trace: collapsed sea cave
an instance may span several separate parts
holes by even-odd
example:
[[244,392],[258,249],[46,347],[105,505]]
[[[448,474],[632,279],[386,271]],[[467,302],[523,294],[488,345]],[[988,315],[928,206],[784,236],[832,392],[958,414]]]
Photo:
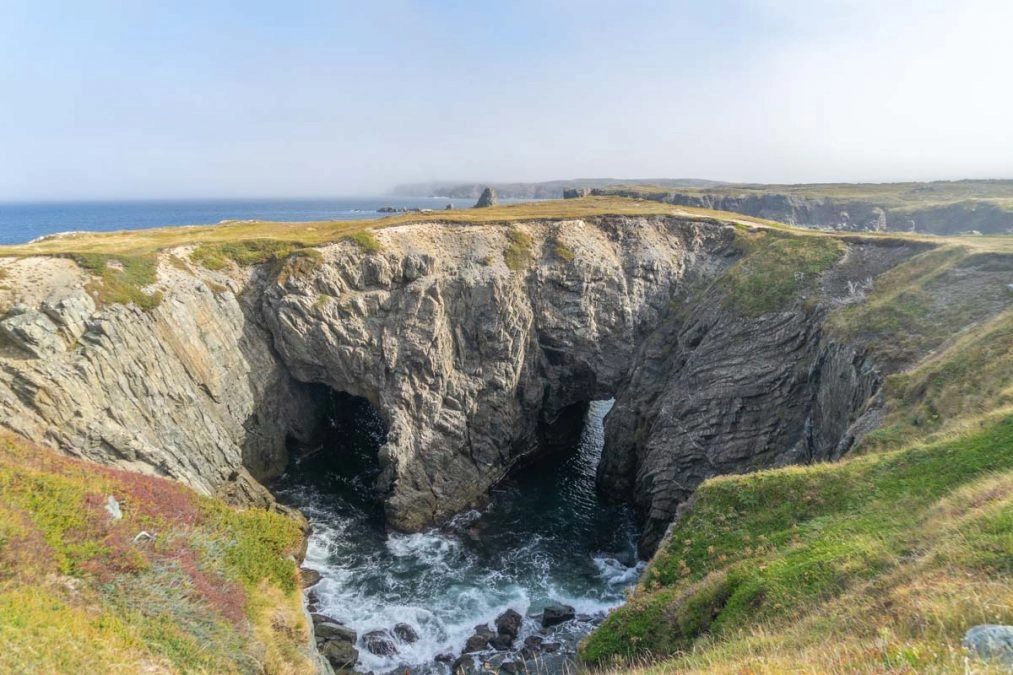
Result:
[[[366,399],[335,391],[323,385],[308,385],[319,414],[316,434],[302,442],[289,438],[289,469],[270,486],[280,502],[301,510],[312,526],[304,567],[320,575],[308,592],[308,605],[317,624],[335,622],[355,632],[357,668],[362,671],[447,673],[457,659],[495,659],[537,672],[561,672],[576,661],[576,644],[604,618],[606,612],[623,601],[626,588],[635,582],[643,566],[636,556],[637,529],[631,508],[604,500],[596,488],[596,474],[604,441],[603,419],[614,403],[610,400],[577,403],[564,409],[550,424],[542,425],[538,443],[480,503],[421,533],[388,532],[377,482],[382,469],[377,453],[388,435],[385,420]],[[497,634],[496,620],[512,609],[522,618],[515,633]],[[543,628],[545,609],[562,611],[563,622]]]

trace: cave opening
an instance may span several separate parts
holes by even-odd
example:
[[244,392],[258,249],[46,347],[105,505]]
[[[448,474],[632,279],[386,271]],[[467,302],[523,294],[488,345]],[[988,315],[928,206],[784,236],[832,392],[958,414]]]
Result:
[[383,528],[383,507],[375,486],[381,469],[377,453],[387,436],[387,425],[382,416],[366,398],[335,390],[321,383],[305,384],[308,397],[314,404],[312,431],[303,439],[290,435],[286,441],[288,464],[285,473],[271,485],[273,491],[286,501],[299,502],[299,495],[292,492],[307,491],[323,494],[338,494],[351,508],[362,511],[374,526]]
[[273,486],[281,501],[304,512],[312,527],[304,565],[320,573],[321,579],[309,592],[310,611],[340,622],[358,633],[359,671],[390,672],[395,666],[410,665],[424,672],[444,672],[437,659],[448,653],[459,655],[480,624],[489,624],[510,608],[529,618],[554,605],[573,608],[575,618],[546,631],[536,619],[525,619],[513,647],[520,653],[526,637],[536,636],[558,646],[560,658],[575,658],[577,642],[602,620],[608,610],[624,601],[626,588],[635,582],[642,568],[635,555],[637,533],[632,512],[623,505],[605,503],[596,492],[595,476],[604,440],[603,421],[612,401],[583,402],[565,408],[539,431],[539,447],[495,486],[480,508],[460,513],[444,524],[412,535],[385,531],[382,506],[374,487],[380,468],[376,453],[387,433],[382,418],[366,400],[320,387],[313,391],[320,403],[318,431],[308,442],[291,442],[289,471]]

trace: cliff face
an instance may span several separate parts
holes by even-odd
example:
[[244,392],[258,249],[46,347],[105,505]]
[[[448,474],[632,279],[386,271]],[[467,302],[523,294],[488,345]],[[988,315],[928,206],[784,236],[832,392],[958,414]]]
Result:
[[[532,449],[551,422],[573,403],[615,397],[615,408],[606,421],[607,444],[598,482],[609,495],[634,502],[646,524],[642,551],[651,552],[679,505],[700,481],[711,475],[840,456],[875,414],[865,408],[881,382],[874,365],[852,348],[823,338],[821,326],[828,305],[854,300],[848,282],[874,276],[912,252],[906,248],[852,243],[814,289],[777,310],[753,316],[728,306],[717,282],[746,252],[737,228],[662,216],[504,225],[407,225],[376,231],[381,251],[368,254],[349,242],[320,247],[318,256],[258,269],[231,282],[240,296],[217,285],[228,280],[209,271],[162,264],[158,276],[166,300],[149,314],[117,305],[93,312],[81,287],[85,280],[66,260],[24,259],[6,266],[15,279],[50,268],[68,272],[49,285],[39,284],[0,325],[6,337],[0,365],[0,423],[26,436],[96,460],[174,477],[201,489],[249,502],[268,499],[258,482],[284,469],[286,435],[304,436],[312,432],[314,405],[302,383],[318,383],[368,399],[389,424],[379,485],[392,527],[418,529],[471,504]],[[76,298],[66,320],[52,308],[64,295]]]
[[[7,337],[0,353],[0,423],[29,438],[96,461],[180,480],[206,493],[218,493],[240,502],[269,504],[272,498],[257,481],[276,475],[285,467],[285,435],[306,433],[312,406],[272,353],[268,335],[256,325],[233,293],[213,293],[201,279],[166,265],[159,271],[166,299],[150,313],[115,304],[98,311],[83,287],[87,280],[67,260],[38,258],[19,260],[6,268],[11,278],[36,280],[34,284],[16,284],[26,295],[0,326]],[[70,308],[60,314],[53,307]]]
[[756,194],[723,194],[715,192],[659,192],[647,194],[641,191],[630,191],[619,188],[601,188],[592,190],[592,194],[642,197],[676,205],[738,213],[797,226],[852,231],[891,232],[919,232],[947,235],[976,231],[987,234],[1013,233],[1013,212],[988,201],[970,199],[937,205],[915,204],[910,207],[894,207],[888,201],[860,200],[847,198],[809,197],[797,194],[782,194],[775,191]]

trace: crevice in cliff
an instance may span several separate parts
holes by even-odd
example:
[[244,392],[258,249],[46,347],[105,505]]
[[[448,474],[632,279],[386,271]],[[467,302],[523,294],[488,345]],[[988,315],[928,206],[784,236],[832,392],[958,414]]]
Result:
[[271,484],[272,489],[280,484],[312,483],[327,491],[340,493],[351,503],[373,514],[378,525],[383,522],[381,495],[377,492],[377,481],[382,469],[378,456],[378,450],[386,440],[387,425],[376,409],[364,398],[338,391],[319,383],[302,384],[313,404],[314,428],[309,436],[302,438],[291,435],[286,439],[286,448],[289,460],[285,476]]

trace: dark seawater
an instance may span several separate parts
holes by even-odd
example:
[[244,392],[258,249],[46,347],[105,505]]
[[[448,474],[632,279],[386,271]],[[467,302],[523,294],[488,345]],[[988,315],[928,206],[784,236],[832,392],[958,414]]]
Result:
[[[443,209],[448,203],[459,209],[474,206],[474,200],[416,197],[383,197],[320,199],[131,201],[109,202],[0,203],[0,245],[25,243],[41,236],[62,232],[85,231],[110,231],[153,228],[167,226],[216,224],[224,220],[264,220],[288,222],[331,220],[353,220],[382,217],[389,214],[376,213],[380,207]],[[502,203],[513,203],[519,200],[501,200]]]
[[[273,488],[282,500],[303,510],[313,526],[305,565],[320,572],[324,578],[312,591],[321,611],[359,631],[360,671],[447,673],[450,668],[433,660],[442,653],[458,655],[477,624],[489,623],[509,607],[526,616],[535,615],[550,601],[573,605],[582,618],[551,630],[548,640],[563,643],[563,651],[572,653],[576,641],[588,633],[605,612],[623,601],[625,589],[634,583],[642,568],[635,558],[636,533],[631,513],[624,507],[602,503],[595,493],[594,478],[603,443],[602,421],[612,402],[592,402],[578,442],[547,456],[496,487],[486,508],[458,515],[448,526],[415,534],[385,534],[382,529],[382,512],[372,497],[371,485],[377,474],[376,448],[384,432],[381,421],[364,401],[352,417],[336,423],[321,449],[284,475]],[[363,646],[361,636],[368,631],[390,629],[400,621],[411,625],[421,638],[413,644],[399,644],[396,657],[372,656]],[[538,634],[538,619],[526,618],[518,644],[528,635]]]

